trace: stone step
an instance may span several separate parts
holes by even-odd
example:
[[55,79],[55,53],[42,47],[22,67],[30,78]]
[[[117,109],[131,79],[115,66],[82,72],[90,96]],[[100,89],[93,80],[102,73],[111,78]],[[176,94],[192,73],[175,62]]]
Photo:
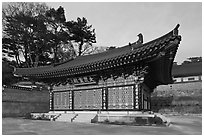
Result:
[[72,118],[75,117],[76,114],[72,113],[68,113],[70,114],[62,114],[56,119],[54,120],[57,121],[70,122],[72,122]]
[[74,118],[72,122],[76,122],[85,123],[91,123],[91,121],[96,115],[97,114],[85,113],[78,113],[78,115],[75,119]]

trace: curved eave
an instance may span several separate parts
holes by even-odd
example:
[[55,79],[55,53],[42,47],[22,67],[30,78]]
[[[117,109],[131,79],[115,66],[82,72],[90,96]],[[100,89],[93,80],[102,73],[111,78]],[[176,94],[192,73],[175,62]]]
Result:
[[159,85],[165,85],[173,83],[172,72],[173,63],[179,44],[181,39],[180,38],[178,39],[173,40],[175,41],[170,42],[168,46],[163,50],[163,55],[157,55],[160,57],[158,57],[153,60],[149,62],[151,71],[150,70],[149,76],[146,77],[145,82],[148,86],[152,88],[152,89]]

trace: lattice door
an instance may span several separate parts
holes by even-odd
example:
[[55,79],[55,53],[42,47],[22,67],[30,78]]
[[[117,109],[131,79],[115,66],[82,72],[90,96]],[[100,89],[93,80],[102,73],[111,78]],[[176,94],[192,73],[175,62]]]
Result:
[[71,97],[70,92],[72,91],[68,91],[64,92],[54,92],[54,110],[58,110],[56,109],[60,110],[58,109],[64,110],[66,110],[69,109],[67,110],[71,109],[70,98],[71,98],[70,95]]
[[123,87],[114,87],[108,88],[108,109],[132,109],[133,107],[133,86],[125,86]]
[[87,90],[74,91],[74,109],[85,109],[83,110],[90,109],[102,109],[102,89],[85,89]]

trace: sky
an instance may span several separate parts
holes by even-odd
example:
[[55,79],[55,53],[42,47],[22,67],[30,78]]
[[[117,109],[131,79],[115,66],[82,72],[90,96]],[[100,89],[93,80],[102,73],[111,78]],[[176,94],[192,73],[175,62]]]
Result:
[[88,24],[92,25],[96,32],[96,38],[97,42],[94,46],[115,46],[119,47],[127,45],[130,42],[134,42],[138,40],[137,34],[142,33],[144,38],[144,43],[154,39],[163,35],[167,33],[173,29],[178,23],[180,24],[179,33],[182,37],[182,40],[179,47],[175,60],[176,62],[181,63],[189,57],[198,56],[202,56],[202,2],[191,3],[193,2],[184,2],[180,3],[176,2],[164,2],[166,3],[158,2],[94,2],[52,2],[46,2],[47,5],[56,9],[61,6],[65,9],[66,19],[69,20],[75,20],[79,17],[84,17],[88,19]]
[[143,33],[144,43],[159,37],[167,33],[173,29],[177,24],[180,24],[179,33],[182,37],[182,39],[174,61],[178,62],[180,64],[189,57],[202,56],[202,2],[137,2],[44,2],[49,6],[56,9],[61,5],[65,10],[66,20],[76,20],[78,16],[80,18],[84,17],[88,20],[88,24],[92,26],[95,30],[96,34],[96,44],[93,46],[106,46],[104,47],[113,46],[119,47],[127,45],[130,42],[134,42],[138,40],[137,34]]

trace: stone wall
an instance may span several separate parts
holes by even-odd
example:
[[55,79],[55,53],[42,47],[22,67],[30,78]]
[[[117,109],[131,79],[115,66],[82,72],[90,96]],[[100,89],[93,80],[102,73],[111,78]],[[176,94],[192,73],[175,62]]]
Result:
[[202,94],[202,81],[198,81],[200,82],[192,82],[180,83],[165,85],[158,86],[153,93],[152,96],[161,96],[165,97],[164,96],[168,97],[169,96],[201,96]]
[[181,83],[173,84],[158,86],[152,94],[151,101],[152,109],[154,112],[169,113],[175,112],[176,113],[200,113],[198,114],[202,113],[202,83],[201,81],[199,82],[195,82]]
[[49,110],[49,91],[45,90],[38,91],[36,90],[30,90],[14,88],[4,88],[2,94],[2,116],[5,117],[12,116],[10,117],[25,116],[32,112],[39,112],[37,113],[44,112],[48,112]]

